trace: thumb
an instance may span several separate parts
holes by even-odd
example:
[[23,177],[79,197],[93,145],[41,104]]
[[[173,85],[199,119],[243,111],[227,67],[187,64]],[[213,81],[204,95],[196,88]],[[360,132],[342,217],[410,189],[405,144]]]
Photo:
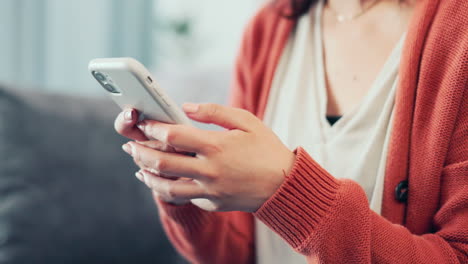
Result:
[[237,129],[245,131],[252,131],[259,121],[254,115],[247,111],[242,109],[229,107],[224,106],[216,104],[200,104],[186,103],[182,107],[188,117],[196,121],[204,123],[210,123],[215,124],[228,129]]

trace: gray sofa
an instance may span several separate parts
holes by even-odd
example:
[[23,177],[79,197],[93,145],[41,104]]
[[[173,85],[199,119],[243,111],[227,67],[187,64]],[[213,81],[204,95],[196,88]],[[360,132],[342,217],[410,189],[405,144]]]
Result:
[[108,98],[96,99],[46,94],[18,89],[7,89],[0,86],[0,264],[55,263],[185,263],[169,243],[160,225],[156,208],[148,189],[133,176],[136,169],[131,159],[121,151],[121,146],[126,140],[113,131],[113,121],[118,109]]

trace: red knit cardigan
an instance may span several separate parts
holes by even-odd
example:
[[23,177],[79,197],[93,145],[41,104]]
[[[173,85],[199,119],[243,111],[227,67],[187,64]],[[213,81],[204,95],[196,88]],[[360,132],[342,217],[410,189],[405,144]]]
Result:
[[[467,90],[468,68],[468,0],[420,0],[416,5],[404,48],[400,71],[393,126],[384,184],[382,216],[370,210],[364,190],[356,183],[350,180],[335,178],[322,168],[301,147],[296,150],[296,161],[291,172],[274,195],[254,214],[242,212],[206,212],[192,205],[174,206],[158,201],[162,223],[170,239],[180,253],[193,263],[255,263],[254,227],[253,218],[257,217],[278,234],[311,263],[317,262],[326,263],[468,263],[468,97]],[[287,39],[296,23],[281,17],[270,4],[262,9],[247,27],[236,68],[235,83],[231,99],[232,105],[247,109],[262,119],[276,66]],[[407,202],[399,202],[395,197],[395,188],[403,181],[409,181]]]

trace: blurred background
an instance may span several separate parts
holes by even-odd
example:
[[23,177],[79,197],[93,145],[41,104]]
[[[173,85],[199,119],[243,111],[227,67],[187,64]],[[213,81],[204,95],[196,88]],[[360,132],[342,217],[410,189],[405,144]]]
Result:
[[66,0],[0,0],[0,35],[3,39],[0,43],[0,82],[31,86],[45,90],[65,92],[76,94],[99,94],[95,81],[91,79],[87,71],[87,64],[92,58],[130,56],[139,60],[155,73],[183,76],[196,72],[229,71],[239,43],[242,30],[246,22],[259,5],[260,0],[241,0],[231,1],[201,0],[197,1],[185,0],[82,0],[78,1]]
[[0,0],[0,264],[52,263],[186,263],[175,251],[167,240],[158,219],[158,212],[150,192],[132,176],[137,169],[130,158],[121,151],[121,145],[127,141],[113,131],[113,121],[119,110],[86,69],[90,59],[101,57],[134,57],[146,65],[166,92],[180,104],[186,101],[226,103],[234,60],[245,24],[265,0],[79,0]]

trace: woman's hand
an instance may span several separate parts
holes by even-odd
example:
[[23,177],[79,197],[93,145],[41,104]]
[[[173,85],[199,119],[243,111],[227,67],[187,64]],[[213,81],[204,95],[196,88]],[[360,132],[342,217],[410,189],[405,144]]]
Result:
[[[145,141],[154,140],[154,138],[148,137],[144,134],[138,126],[138,112],[134,109],[124,109],[117,117],[114,123],[114,127],[117,132],[123,136],[136,141],[140,141],[144,142]],[[162,151],[171,152],[176,152],[175,149],[168,145],[161,142],[157,142],[153,141],[152,143],[148,143],[154,148]]]
[[[174,148],[162,142],[154,140],[150,142],[151,136],[149,139],[138,127],[138,112],[134,109],[124,109],[117,117],[114,123],[115,130],[121,135],[134,140],[141,142],[154,149],[167,152],[177,152]],[[173,201],[173,203],[180,205],[190,203],[190,200],[182,200],[178,201]],[[178,178],[166,175],[161,175],[159,176],[175,180]],[[140,174],[137,174],[137,177],[142,181]]]
[[[217,124],[228,129],[227,131],[204,131],[191,126],[166,124],[154,121],[144,121],[138,126],[146,137],[157,141],[128,142],[123,147],[134,159],[137,164],[142,170],[137,173],[137,177],[148,185],[156,195],[165,201],[178,203],[189,200],[200,208],[211,211],[241,211],[254,212],[267,200],[272,196],[284,180],[285,176],[291,169],[296,156],[278,139],[274,133],[252,114],[244,110],[211,104],[184,104],[184,110],[191,119],[201,122]],[[158,144],[171,146],[177,149],[197,154],[193,157],[159,150]],[[182,178],[168,179],[160,175],[168,175]]]

